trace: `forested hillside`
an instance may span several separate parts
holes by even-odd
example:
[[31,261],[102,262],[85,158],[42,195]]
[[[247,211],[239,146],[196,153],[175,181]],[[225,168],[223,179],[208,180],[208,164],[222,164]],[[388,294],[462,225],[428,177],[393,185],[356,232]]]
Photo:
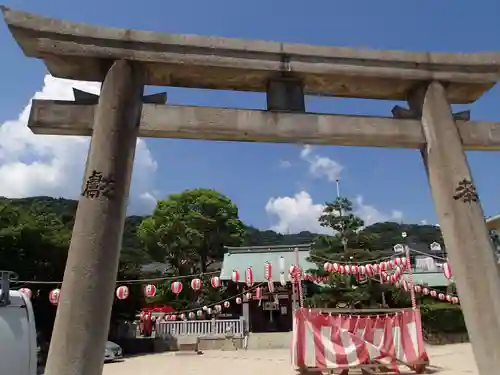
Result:
[[[9,228],[18,225],[23,227],[22,233],[26,233],[27,227],[43,223],[45,232],[52,232],[50,236],[53,240],[59,238],[61,247],[67,245],[74,220],[77,205],[77,201],[62,198],[40,197],[34,197],[22,199],[9,199],[0,197],[0,222],[3,235],[0,241],[0,255],[6,250],[1,243],[7,241]],[[385,223],[377,223],[362,230],[369,239],[367,247],[378,250],[389,249],[395,244],[401,241],[401,231],[407,231],[410,242],[428,244],[441,240],[441,234],[439,228],[429,225],[401,224],[389,222]],[[294,234],[282,234],[269,230],[261,230],[245,225],[242,245],[253,246],[290,245],[296,244],[311,243],[317,239],[317,234],[306,231]],[[123,260],[141,264],[147,263],[152,260],[137,233],[138,228],[144,218],[140,216],[130,216],[126,219],[124,231],[122,255]],[[12,261],[8,264],[2,264],[0,269],[7,269],[12,267]],[[37,249],[37,252],[43,251],[43,247]],[[17,231],[10,233],[20,235]]]

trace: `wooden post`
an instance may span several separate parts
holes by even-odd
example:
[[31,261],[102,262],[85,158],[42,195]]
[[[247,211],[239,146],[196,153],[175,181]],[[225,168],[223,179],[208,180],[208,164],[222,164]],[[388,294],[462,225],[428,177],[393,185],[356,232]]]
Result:
[[447,99],[445,87],[440,82],[433,82],[413,92],[409,101],[411,109],[420,114],[423,130],[427,144],[423,151],[423,155],[436,209],[451,267],[455,278],[463,312],[480,375],[492,375],[497,373],[500,366],[500,276],[483,212],[471,174],[460,136]]
[[94,120],[94,128],[83,185],[75,220],[61,292],[45,373],[52,375],[102,375],[105,344],[107,339],[122,240],[122,236],[141,111],[141,98],[143,90],[143,77],[140,67],[122,60],[113,63],[104,80]]

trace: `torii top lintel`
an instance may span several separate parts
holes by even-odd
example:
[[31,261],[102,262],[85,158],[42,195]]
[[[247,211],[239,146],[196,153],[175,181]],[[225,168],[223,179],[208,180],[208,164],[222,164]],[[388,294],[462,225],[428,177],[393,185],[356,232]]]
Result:
[[494,85],[500,76],[500,53],[485,53],[465,54],[366,50],[336,47],[318,46],[188,35],[179,35],[157,32],[98,27],[43,17],[2,7],[4,18],[13,36],[27,56],[43,59],[50,73],[57,77],[79,80],[102,81],[104,77],[103,60],[127,59],[142,62],[147,71],[145,84],[152,85],[265,92],[269,80],[286,74],[302,80],[305,94],[344,97],[401,100],[405,100],[409,90],[421,81],[439,80],[447,84],[448,98],[451,103],[472,103]]

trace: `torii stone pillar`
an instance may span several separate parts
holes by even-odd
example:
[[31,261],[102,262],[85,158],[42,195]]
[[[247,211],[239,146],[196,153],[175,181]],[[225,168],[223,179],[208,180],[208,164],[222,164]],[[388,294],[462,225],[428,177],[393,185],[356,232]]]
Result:
[[422,153],[431,187],[436,210],[453,273],[461,300],[461,305],[480,375],[491,375],[498,374],[500,367],[500,274],[486,224],[483,212],[471,174],[460,136],[447,99],[445,87],[440,82],[433,82],[416,90],[409,101],[412,110],[421,116],[423,130],[427,144]]
[[118,266],[128,196],[142,105],[143,79],[141,69],[132,63],[122,60],[114,62],[109,70],[103,83],[94,121],[94,127],[81,195],[78,206],[61,292],[45,373],[52,375],[102,375],[105,344],[107,339]]

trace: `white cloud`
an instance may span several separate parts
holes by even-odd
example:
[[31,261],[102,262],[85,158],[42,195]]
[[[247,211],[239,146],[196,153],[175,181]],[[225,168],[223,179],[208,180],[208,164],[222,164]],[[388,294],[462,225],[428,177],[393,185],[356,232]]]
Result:
[[292,163],[290,161],[284,160],[280,160],[279,163],[279,167],[282,169],[287,169],[291,167],[292,167]]
[[[321,204],[314,203],[309,193],[305,191],[301,191],[292,197],[278,197],[269,199],[265,207],[267,214],[276,219],[275,224],[271,226],[271,229],[281,233],[296,233],[302,231],[309,231],[317,233],[332,234],[332,230],[320,226],[318,219],[322,212],[324,206]],[[385,213],[380,211],[372,205],[365,204],[364,200],[362,196],[358,196],[353,203],[355,214],[364,220],[366,225],[370,225],[376,222],[391,221],[401,221],[403,215],[401,211],[393,211],[389,213]]]
[[[18,198],[36,195],[42,195],[59,197],[76,198],[81,188],[84,167],[89,145],[89,137],[38,135],[33,134],[27,126],[31,105],[31,100],[16,119],[7,121],[0,125],[0,195],[12,198]],[[129,206],[131,211],[138,213],[150,212],[156,202],[152,189],[153,178],[157,168],[157,164],[152,155],[146,143],[142,140],[138,140],[135,159]],[[42,90],[36,93],[33,98],[46,99],[73,100],[72,87],[77,88],[81,90],[98,94],[100,90],[100,84],[91,82],[84,82],[60,79],[47,75],[44,80],[44,84]]]
[[331,182],[335,182],[340,176],[340,174],[344,168],[340,163],[330,158],[322,156],[312,154],[313,147],[309,145],[305,145],[301,151],[300,158],[306,161],[309,165],[308,169],[310,174],[314,177],[319,178],[325,178]]
[[323,210],[323,204],[314,204],[310,195],[306,191],[302,191],[291,197],[284,197],[270,198],[266,204],[265,209],[268,215],[277,217],[277,223],[270,228],[278,233],[296,233],[302,231],[309,231],[319,233],[331,233],[328,228],[324,228],[319,225],[318,219]]
[[394,221],[398,222],[402,221],[403,217],[403,213],[397,210],[393,210],[389,213],[385,213],[380,211],[375,207],[371,205],[365,204],[363,197],[359,195],[355,198],[354,203],[354,208],[355,214],[363,219],[366,225],[370,225],[377,222]]
[[425,219],[424,219],[420,221],[420,224],[423,225],[428,225],[428,221]]

